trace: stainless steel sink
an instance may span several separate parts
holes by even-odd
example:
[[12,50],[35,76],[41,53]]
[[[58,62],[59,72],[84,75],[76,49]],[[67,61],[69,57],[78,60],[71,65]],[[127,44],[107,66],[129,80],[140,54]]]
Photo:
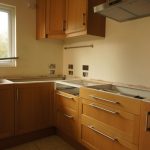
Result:
[[107,84],[103,85],[99,85],[91,86],[88,88],[92,88],[94,89],[103,91],[108,92],[115,94],[118,94],[131,97],[141,99],[150,98],[150,91],[138,89],[126,87],[116,85],[110,84]]

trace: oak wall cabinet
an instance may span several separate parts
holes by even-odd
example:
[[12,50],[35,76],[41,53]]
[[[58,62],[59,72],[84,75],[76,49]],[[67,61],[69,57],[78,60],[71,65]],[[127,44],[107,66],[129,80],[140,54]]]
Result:
[[6,138],[10,137],[14,135],[14,90],[13,85],[9,85],[8,83],[7,85],[3,84],[5,85],[0,85],[0,139]]
[[49,38],[58,39],[64,39],[67,37],[71,37],[83,35],[91,35],[105,37],[105,17],[102,16],[94,13],[93,7],[97,5],[105,2],[105,0],[37,0],[36,17],[36,35],[37,39]]
[[71,37],[83,35],[93,35],[98,36],[105,37],[105,17],[102,16],[94,13],[93,7],[97,5],[105,2],[105,0],[66,0],[66,35],[67,37]]
[[39,39],[47,38],[62,39],[65,37],[65,27],[66,25],[65,16],[66,0],[37,0],[36,17],[36,38]]

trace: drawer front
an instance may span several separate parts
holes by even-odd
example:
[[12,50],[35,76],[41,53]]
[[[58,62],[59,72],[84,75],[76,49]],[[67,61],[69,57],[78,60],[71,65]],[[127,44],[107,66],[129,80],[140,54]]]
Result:
[[88,127],[84,125],[83,124],[81,128],[82,144],[85,145],[88,149],[95,150],[138,150],[138,148],[137,147],[132,145],[130,149],[130,146],[128,147],[126,147],[126,142],[119,140],[121,141],[118,141],[114,139],[108,135],[107,135],[104,133],[92,127]]
[[56,108],[59,108],[57,109],[62,108],[69,108],[74,110],[78,110],[78,98],[74,96],[73,95],[58,91],[56,94]]
[[128,140],[133,143],[138,144],[139,140],[139,128],[140,124],[139,117],[140,116],[136,115],[118,110],[110,108],[110,107],[103,105],[100,103],[98,103],[84,99],[81,99],[81,110],[82,108],[81,112],[83,116],[88,116],[95,119],[100,122],[100,123],[105,125],[113,129],[122,135]]
[[138,150],[138,146],[135,145],[128,142],[127,141],[115,136],[114,135],[114,134],[108,131],[107,130],[106,128],[102,128],[97,124],[93,122],[89,121],[82,121],[81,128],[81,140],[82,144],[83,144],[90,149],[97,150]]
[[117,95],[110,93],[102,91],[99,91],[87,88],[82,87],[81,89],[80,87],[80,97],[83,98],[95,101],[97,101],[105,105],[112,106],[110,107],[122,110],[135,114],[140,114],[140,101],[133,98],[125,97],[126,96]]
[[72,111],[72,110],[67,109],[65,110],[62,111],[62,110],[57,111],[57,128],[66,134],[70,136],[75,139],[79,138],[78,137],[78,116],[76,111]]

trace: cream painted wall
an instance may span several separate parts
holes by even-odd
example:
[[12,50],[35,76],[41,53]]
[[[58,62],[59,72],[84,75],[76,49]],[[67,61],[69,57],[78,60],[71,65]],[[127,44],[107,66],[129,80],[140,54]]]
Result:
[[106,23],[106,38],[100,38],[93,40],[86,39],[82,37],[77,39],[67,40],[64,46],[74,46],[79,45],[94,44],[94,48],[84,48],[76,49],[64,50],[64,60],[63,58],[64,66],[64,74],[67,74],[67,66],[69,63],[74,64],[75,69],[74,70],[75,76],[82,76],[82,64],[86,64],[90,66],[89,76],[90,78],[106,80],[107,81],[119,82],[131,84],[136,84],[150,86],[150,17],[145,18],[132,21],[121,23],[108,19]]
[[36,38],[36,20],[35,9],[28,8],[27,5],[27,0],[0,0],[0,3],[4,3],[16,6],[16,10],[17,28],[17,51],[18,55],[20,58],[17,62],[17,67],[13,68],[0,68],[0,77],[3,76],[19,75],[23,76],[28,75],[48,75],[48,65],[51,63],[55,63],[57,66],[56,74],[62,74],[62,57],[63,53],[62,48],[63,42],[54,40],[43,40],[37,41]]

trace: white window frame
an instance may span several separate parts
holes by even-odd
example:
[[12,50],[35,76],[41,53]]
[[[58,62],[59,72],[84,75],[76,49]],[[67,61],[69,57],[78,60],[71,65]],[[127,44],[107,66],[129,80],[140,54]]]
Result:
[[[16,49],[16,7],[14,6],[7,5],[0,3],[0,11],[7,12],[9,16],[9,44],[10,56],[8,57],[16,57],[17,54]],[[8,59],[6,60],[0,60],[0,67],[16,67],[16,59]]]

